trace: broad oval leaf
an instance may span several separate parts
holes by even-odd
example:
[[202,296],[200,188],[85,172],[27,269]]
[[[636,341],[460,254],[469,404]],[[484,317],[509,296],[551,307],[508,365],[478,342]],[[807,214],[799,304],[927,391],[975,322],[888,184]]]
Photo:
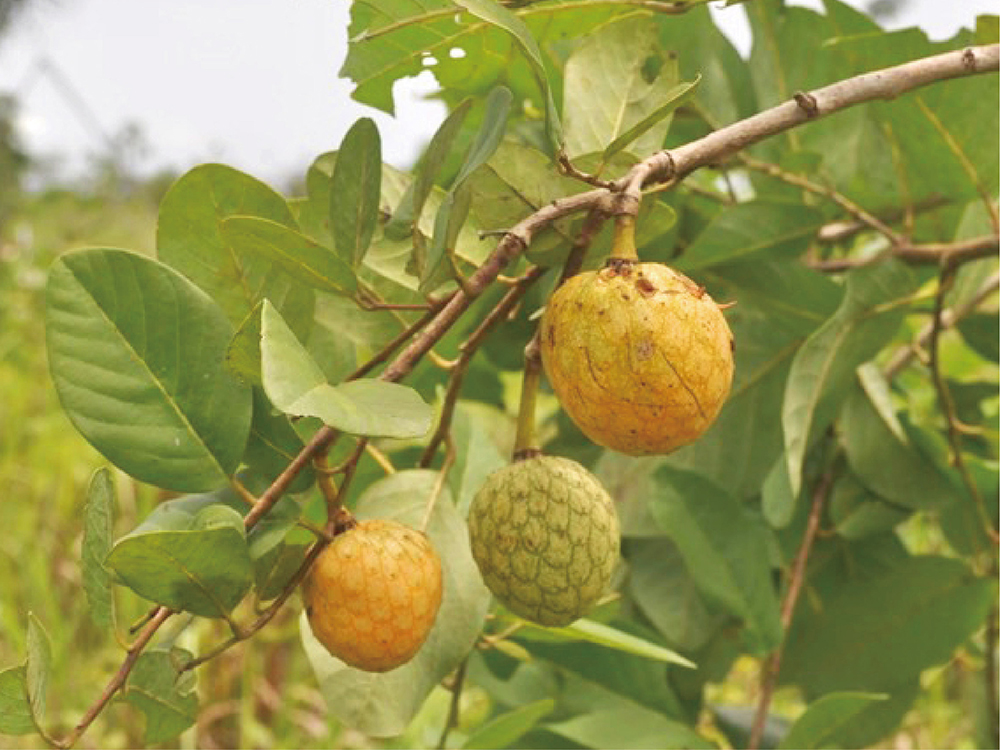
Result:
[[107,559],[107,566],[115,572],[121,581],[139,595],[166,607],[207,617],[222,617],[240,602],[253,582],[252,564],[241,515],[223,504],[206,505],[195,515],[179,512],[162,518],[167,530],[155,531],[149,522],[117,542]]
[[224,354],[232,331],[220,309],[195,285],[162,263],[125,250],[91,249],[66,254],[56,261],[49,275],[46,302],[46,333],[50,368],[61,403],[75,426],[108,460],[137,479],[176,491],[202,491],[224,483],[238,466],[247,439],[251,414],[250,390],[225,367]]
[[[391,736],[400,734],[420,708],[430,691],[468,655],[479,635],[491,598],[472,560],[466,524],[457,512],[447,486],[440,488],[426,530],[442,561],[444,580],[443,600],[436,622],[423,647],[411,661],[389,672],[371,673],[351,668],[333,657],[315,640],[304,616],[299,622],[307,654],[331,713],[346,724],[372,736]],[[408,470],[396,473],[371,485],[358,501],[357,514],[359,518],[391,518],[418,529],[426,514],[427,504],[437,490],[439,474],[428,470]]]
[[270,220],[291,228],[297,225],[284,198],[261,181],[231,167],[219,164],[203,164],[185,173],[170,189],[161,202],[157,226],[157,257],[183,274],[212,297],[223,310],[233,326],[238,325],[261,298],[266,296],[281,308],[286,317],[293,317],[291,308],[305,304],[301,297],[291,297],[285,306],[287,279],[268,257],[244,258],[233,251],[221,234],[221,222],[232,215],[251,216]]
[[399,438],[422,437],[430,428],[434,412],[413,389],[402,385],[369,379],[352,381],[337,385],[330,384],[316,362],[298,340],[273,306],[265,302],[262,311],[262,328],[261,341],[263,382],[265,391],[276,407],[289,414],[319,418],[327,425],[351,434]]
[[333,238],[339,257],[355,268],[359,267],[370,244],[378,220],[382,169],[381,143],[378,129],[371,118],[360,118],[348,131],[341,144],[331,180],[329,215]]
[[766,525],[745,507],[701,475],[664,465],[656,471],[657,492],[649,499],[652,516],[677,547],[689,571],[704,594],[744,620],[750,633],[753,652],[763,654],[777,646],[783,637],[778,611],[778,601],[772,580]]
[[221,235],[232,249],[243,257],[258,257],[267,258],[297,282],[318,290],[336,294],[349,294],[357,290],[357,279],[351,266],[330,250],[294,229],[268,219],[245,216],[236,216],[220,222]]

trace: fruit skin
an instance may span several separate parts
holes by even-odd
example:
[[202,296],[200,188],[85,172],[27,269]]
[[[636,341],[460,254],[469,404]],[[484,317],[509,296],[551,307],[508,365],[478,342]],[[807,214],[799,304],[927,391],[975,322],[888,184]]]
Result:
[[372,672],[388,671],[410,660],[425,641],[434,623],[442,598],[442,569],[439,557],[425,534],[391,520],[360,521],[357,526],[338,535],[325,547],[311,567],[303,585],[303,595],[308,619],[313,633],[331,654],[353,667]]
[[732,334],[717,303],[690,279],[662,264],[612,261],[601,270],[574,275],[558,288],[549,299],[541,321],[541,351],[544,370],[566,413],[593,442],[629,455],[666,454],[700,437],[714,421],[730,391],[734,367]]
[[515,462],[490,474],[470,505],[469,528],[472,554],[489,589],[508,609],[526,619],[547,626],[564,626],[584,615],[607,588],[620,551],[619,525],[613,501],[596,478],[582,466],[567,458],[538,456]]

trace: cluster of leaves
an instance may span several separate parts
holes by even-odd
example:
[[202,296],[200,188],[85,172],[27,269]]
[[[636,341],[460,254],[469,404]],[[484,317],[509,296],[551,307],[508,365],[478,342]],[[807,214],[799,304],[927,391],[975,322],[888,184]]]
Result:
[[[976,645],[995,602],[997,473],[996,316],[982,312],[996,286],[996,259],[977,253],[939,269],[930,250],[997,234],[997,182],[997,91],[993,77],[970,77],[932,86],[893,102],[866,104],[760,143],[723,166],[694,173],[670,193],[650,189],[641,204],[638,237],[642,258],[670,263],[736,306],[727,314],[737,342],[737,373],[731,398],[716,424],[699,442],[665,458],[629,459],[590,445],[550,401],[538,414],[546,451],[575,458],[593,469],[618,500],[623,526],[623,563],[615,600],[567,630],[538,629],[494,608],[469,554],[464,515],[484,477],[507,460],[522,350],[564,262],[586,246],[588,266],[600,264],[611,238],[571,216],[538,228],[505,284],[482,274],[492,245],[482,237],[511,227],[553,201],[581,192],[582,170],[606,181],[660,148],[683,144],[817,86],[962,45],[997,40],[995,18],[941,46],[913,30],[889,34],[838,0],[826,0],[824,14],[767,0],[746,4],[755,46],[744,61],[714,25],[704,4],[544,1],[513,10],[487,0],[354,3],[345,71],[361,101],[389,110],[394,81],[430,67],[451,110],[411,175],[383,164],[375,125],[359,120],[339,148],[312,163],[303,198],[287,199],[250,176],[221,165],[200,165],[176,181],[160,205],[155,257],[107,247],[68,252],[52,266],[46,292],[46,340],[54,385],[73,424],[111,464],[134,478],[177,494],[121,538],[114,535],[114,485],[107,470],[96,474],[88,492],[83,549],[84,588],[96,623],[114,628],[116,586],[156,604],[95,712],[116,692],[146,714],[148,743],[171,738],[195,720],[194,667],[263,628],[293,592],[333,506],[344,502],[358,517],[392,517],[426,529],[445,563],[445,602],[427,644],[411,664],[380,676],[359,672],[331,658],[303,627],[302,641],[332,715],[374,737],[401,734],[437,684],[450,675],[455,707],[473,686],[489,693],[490,715],[469,726],[449,717],[444,740],[474,748],[512,744],[710,747],[705,721],[737,744],[750,730],[750,713],[706,699],[741,655],[780,659],[780,682],[797,688],[808,708],[793,726],[774,715],[768,740],[792,747],[871,744],[893,730],[916,699],[922,672],[965,649],[971,659],[992,660],[995,644]],[[43,731],[51,651],[40,622],[29,620],[26,665],[0,672],[0,732]],[[162,621],[179,612],[228,621],[233,637],[201,655],[151,641]],[[804,584],[808,593],[797,609],[787,594]],[[931,351],[926,364],[911,355],[913,341]]]

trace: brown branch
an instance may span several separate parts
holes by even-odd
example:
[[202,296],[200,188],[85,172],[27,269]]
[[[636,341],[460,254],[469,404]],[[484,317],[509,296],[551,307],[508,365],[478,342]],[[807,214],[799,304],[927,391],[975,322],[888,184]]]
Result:
[[529,289],[544,273],[547,269],[535,266],[528,270],[504,296],[460,347],[461,353],[450,373],[441,414],[437,427],[422,455],[419,463],[420,467],[428,467],[449,431],[464,379],[471,361],[491,331],[500,323],[507,319]]
[[819,529],[823,510],[833,484],[833,474],[827,473],[820,480],[815,490],[806,528],[790,574],[788,587],[782,603],[780,616],[783,632],[782,641],[768,658],[762,667],[761,676],[761,690],[748,744],[748,750],[755,750],[759,748],[770,705],[779,677],[783,652],[796,607],[804,581],[808,560]]
[[943,243],[912,243],[905,241],[871,257],[865,258],[844,258],[813,262],[809,264],[812,269],[827,272],[840,272],[874,263],[886,256],[891,256],[915,265],[935,265],[955,267],[968,262],[996,256],[1000,246],[1000,236],[982,236],[974,239]]

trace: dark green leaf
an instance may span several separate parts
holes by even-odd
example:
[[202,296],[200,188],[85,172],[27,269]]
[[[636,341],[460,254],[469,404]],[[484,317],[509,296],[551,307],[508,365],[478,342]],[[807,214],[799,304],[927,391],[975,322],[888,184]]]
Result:
[[[254,415],[244,460],[251,469],[269,481],[276,479],[288,466],[305,445],[286,416],[275,409],[259,389],[254,389]],[[292,493],[302,492],[309,488],[315,480],[315,474],[311,466],[303,469],[289,487],[288,491]]]
[[690,572],[704,594],[745,620],[752,637],[752,647],[755,653],[765,653],[781,642],[782,630],[778,615],[778,600],[772,581],[768,544],[768,532],[762,520],[702,476],[663,465],[656,474],[658,492],[649,500],[653,516],[660,527],[676,545]]
[[884,700],[889,696],[882,694],[851,692],[839,692],[826,695],[809,705],[807,709],[795,722],[780,743],[779,748],[806,750],[838,746],[835,733],[842,727],[852,722],[859,713],[873,702]]
[[[265,295],[277,305],[282,298],[274,293],[282,275],[267,257],[243,258],[233,252],[221,234],[220,223],[228,217],[239,215],[268,219],[291,228],[296,224],[284,199],[267,185],[233,168],[217,164],[204,164],[189,171],[174,184],[161,202],[157,228],[157,254],[160,259],[185,275],[211,296],[223,310],[233,326],[237,326]],[[279,304],[286,316],[290,312]]]
[[585,747],[594,748],[623,747],[654,750],[660,748],[713,748],[715,745],[681,722],[640,706],[624,704],[616,707],[594,710],[557,723],[546,725],[547,729]]
[[556,703],[553,699],[542,699],[517,708],[493,719],[472,733],[461,746],[466,750],[476,750],[509,746],[533,729],[542,719],[554,710]]
[[433,415],[432,410],[411,387],[375,380],[356,380],[337,385],[329,384],[319,367],[271,305],[265,302],[262,312],[262,366],[264,389],[276,407],[288,414],[317,417],[330,426],[352,434],[401,438],[421,437],[428,432]]
[[957,324],[964,340],[978,353],[985,358],[996,363],[1000,357],[1000,324],[996,315],[986,314],[978,314],[965,317]]
[[840,428],[841,439],[851,468],[861,481],[878,495],[904,508],[917,509],[940,509],[958,499],[959,494],[950,482],[916,446],[899,441],[873,407],[866,393],[859,388],[854,388],[844,403]]
[[250,556],[241,515],[227,505],[213,504],[204,507],[193,516],[180,510],[162,514],[158,521],[165,530],[157,531],[149,518],[144,525],[115,543],[106,563],[127,586],[140,595],[163,606],[207,617],[222,617],[238,604],[249,589],[253,580]]
[[300,284],[333,294],[350,294],[357,290],[357,279],[350,265],[328,249],[295,230],[276,222],[256,217],[237,216],[224,220],[220,224],[222,238],[241,256],[248,257],[258,256],[266,258]]
[[232,331],[220,309],[191,282],[161,263],[124,250],[94,249],[67,253],[51,269],[47,288],[46,329],[50,369],[61,401],[73,424],[107,459],[137,479],[179,491],[199,491],[219,485],[235,471],[243,452],[251,419],[250,390],[225,367],[224,356]]
[[850,473],[845,473],[838,477],[829,498],[829,515],[838,535],[846,539],[858,539],[890,530],[908,518],[912,514],[908,509],[886,504],[876,496]]
[[22,735],[32,733],[36,731],[29,702],[25,666],[19,666],[0,671],[0,734],[15,735]]
[[438,488],[439,474],[426,470],[409,470],[398,472],[369,486],[357,503],[358,518],[390,518],[418,529],[427,513],[427,503],[440,488],[426,530],[442,561],[444,580],[443,600],[436,622],[423,647],[410,662],[386,673],[371,673],[351,668],[331,656],[314,638],[304,617],[300,622],[305,649],[331,713],[341,721],[371,736],[393,736],[402,732],[424,701],[429,692],[467,656],[479,635],[490,601],[490,594],[483,584],[471,555],[465,521],[457,513],[447,487]]
[[671,644],[691,654],[705,644],[721,621],[721,617],[709,611],[676,546],[667,537],[631,540],[627,546],[630,567],[629,590],[639,608]]
[[789,373],[782,410],[782,420],[790,484],[793,494],[797,495],[802,485],[802,466],[810,437],[832,418],[831,409],[837,406],[853,383],[855,369],[868,360],[896,333],[905,313],[905,306],[886,304],[897,300],[912,290],[915,282],[910,270],[899,263],[887,262],[853,271],[848,277],[846,294],[840,307],[798,350]]
[[41,726],[45,718],[49,677],[51,670],[52,655],[49,637],[44,628],[33,613],[29,613],[27,633],[27,657],[25,669],[25,682],[28,701],[32,715],[36,723]]
[[500,86],[493,89],[486,100],[485,111],[482,124],[454,182],[455,188],[465,182],[474,171],[487,162],[496,151],[504,135],[512,101],[512,94],[507,88]]
[[420,291],[430,292],[449,277],[451,273],[444,273],[445,278],[441,278],[441,262],[446,254],[454,255],[454,248],[461,230],[467,218],[471,204],[471,190],[468,183],[464,183],[454,191],[447,194],[441,204],[435,222],[433,235],[421,273]]
[[450,151],[472,105],[472,99],[467,98],[454,108],[433,136],[414,173],[413,179],[384,229],[385,236],[394,240],[404,240],[411,234],[415,220],[421,215],[425,203],[433,187],[436,178]]
[[360,118],[349,130],[342,141],[332,176],[329,214],[332,233],[339,258],[355,268],[359,267],[370,244],[378,220],[381,185],[382,161],[380,136],[375,123],[369,118]]
[[84,512],[84,528],[81,552],[81,577],[92,620],[99,628],[106,629],[113,625],[113,602],[110,577],[103,564],[111,549],[113,540],[113,519],[116,494],[111,473],[107,468],[99,468],[92,477],[88,489]]
[[767,253],[769,259],[797,255],[805,249],[824,221],[823,215],[818,211],[800,203],[785,203],[757,200],[727,207],[718,213],[707,228],[699,234],[693,243],[677,261],[677,266],[687,272],[718,264],[744,260]]
[[178,671],[182,665],[193,658],[191,654],[181,649],[163,650],[157,649],[141,654],[123,690],[123,698],[144,713],[146,718],[146,728],[144,738],[147,745],[157,744],[173,738],[195,723],[198,712],[198,698],[191,688],[193,673]]
[[889,690],[924,669],[948,660],[955,649],[980,627],[989,608],[995,601],[995,581],[974,577],[969,569],[959,560],[930,556],[917,556],[881,575],[843,585],[823,601],[819,611],[801,607],[793,624],[782,662],[782,680],[806,687],[812,695],[844,690]]

